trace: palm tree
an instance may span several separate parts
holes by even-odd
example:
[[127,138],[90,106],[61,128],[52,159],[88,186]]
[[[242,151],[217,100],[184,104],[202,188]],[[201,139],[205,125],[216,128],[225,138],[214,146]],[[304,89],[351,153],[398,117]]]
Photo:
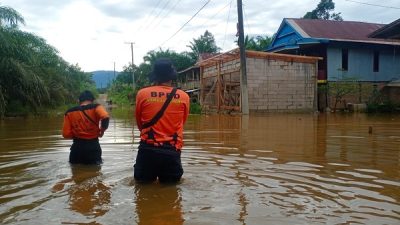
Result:
[[214,37],[212,33],[207,30],[206,29],[205,33],[198,38],[197,39],[193,39],[187,47],[189,47],[191,51],[189,54],[195,62],[196,61],[197,61],[199,56],[203,53],[216,53],[220,51],[221,50],[216,44],[215,38]]
[[75,99],[79,92],[85,89],[95,89],[94,83],[91,79],[91,75],[82,71],[77,65],[71,65],[58,56],[57,50],[51,46],[42,38],[33,34],[19,30],[17,25],[24,24],[24,19],[18,12],[11,8],[0,5],[0,111],[0,118],[10,109],[10,105],[17,106],[17,110],[21,107],[30,111],[35,111],[41,106],[56,106],[71,102]]
[[9,26],[14,27],[18,26],[18,23],[25,24],[24,18],[15,10],[9,7],[4,6],[0,6],[0,27]]
[[12,28],[1,28],[1,42],[5,44],[0,47],[0,99],[0,115],[4,113],[8,104],[13,100],[19,101],[22,105],[28,105],[35,109],[41,105],[43,101],[48,100],[48,93],[44,82],[37,72],[37,68],[35,68],[35,60],[38,60],[35,56],[40,47],[41,41],[37,36]]
[[[264,36],[249,37],[251,36],[246,35],[245,38],[244,42],[246,50],[263,51],[265,51],[272,41],[272,38],[268,36],[262,37]],[[236,43],[238,42],[236,41],[235,41]]]

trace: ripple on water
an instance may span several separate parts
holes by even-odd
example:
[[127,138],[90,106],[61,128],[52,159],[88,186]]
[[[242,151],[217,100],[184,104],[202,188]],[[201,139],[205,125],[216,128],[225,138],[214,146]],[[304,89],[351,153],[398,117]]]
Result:
[[358,119],[365,117],[357,115],[357,126],[352,126],[348,117],[342,118],[344,122],[336,120],[341,117],[304,116],[300,121],[297,115],[271,115],[250,118],[246,135],[240,135],[240,130],[244,123],[241,119],[230,117],[225,121],[230,123],[225,127],[223,116],[215,117],[209,116],[206,120],[212,119],[218,122],[204,124],[200,121],[189,123],[185,128],[185,146],[182,152],[182,161],[185,172],[181,184],[166,187],[157,183],[144,187],[133,181],[133,164],[137,152],[138,132],[133,139],[131,123],[113,119],[105,136],[100,140],[103,150],[104,163],[98,171],[81,171],[76,174],[67,162],[70,142],[54,136],[54,129],[58,129],[62,121],[53,124],[47,138],[38,137],[38,134],[16,137],[1,137],[0,172],[0,221],[6,224],[141,224],[154,220],[153,215],[157,214],[158,222],[173,221],[168,218],[178,218],[175,224],[183,224],[182,220],[189,224],[266,224],[312,224],[400,224],[400,206],[398,174],[398,128],[399,124],[387,123],[375,129],[380,129],[379,136],[364,136],[366,131],[358,131],[366,128],[371,119]]

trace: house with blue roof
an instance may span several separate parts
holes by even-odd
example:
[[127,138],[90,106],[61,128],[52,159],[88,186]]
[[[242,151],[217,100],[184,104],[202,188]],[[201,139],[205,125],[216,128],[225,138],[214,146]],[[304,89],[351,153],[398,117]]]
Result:
[[[382,31],[388,32],[387,26],[382,24],[348,21],[339,21],[308,19],[295,19],[285,18],[282,22],[271,43],[267,50],[269,52],[322,57],[324,59],[318,62],[318,82],[321,86],[330,81],[336,81],[346,77],[354,77],[358,82],[373,84],[376,86],[383,86],[389,82],[400,78],[400,40],[395,38],[391,39],[370,35],[378,31],[376,34],[382,34]],[[393,26],[389,27],[391,32],[400,32]],[[359,101],[363,101],[360,96]],[[398,27],[398,23],[394,24]]]

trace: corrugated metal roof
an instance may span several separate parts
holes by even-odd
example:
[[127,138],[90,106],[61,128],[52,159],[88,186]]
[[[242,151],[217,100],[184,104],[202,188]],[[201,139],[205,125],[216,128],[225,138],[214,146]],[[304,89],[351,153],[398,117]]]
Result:
[[384,39],[369,38],[368,36],[375,31],[385,26],[385,24],[367,23],[364,22],[346,21],[318,20],[319,19],[287,19],[287,22],[293,26],[303,37],[320,38],[334,40],[347,41],[355,41],[372,43],[398,45],[400,44],[400,41],[388,41]]
[[387,38],[400,39],[400,19],[397,19],[397,20],[389,24],[378,29],[369,35],[369,37],[376,38]]
[[[280,60],[293,62],[314,63],[318,61],[323,59],[319,57],[303,56],[302,56],[286,54],[270,53],[266,52],[254,51],[246,50],[246,57],[253,58],[260,58]],[[220,54],[210,58],[197,63],[196,66],[205,66],[214,65],[215,63],[224,62],[240,58],[240,52],[239,48],[236,48],[229,51]]]

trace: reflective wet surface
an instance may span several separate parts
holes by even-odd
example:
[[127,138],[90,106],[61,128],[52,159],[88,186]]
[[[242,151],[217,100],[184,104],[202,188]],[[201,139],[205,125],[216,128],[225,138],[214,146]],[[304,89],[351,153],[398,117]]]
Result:
[[185,127],[185,146],[182,152],[182,161],[185,172],[181,183],[176,185],[148,184],[136,184],[133,180],[133,168],[139,132],[135,129],[133,142],[133,126],[130,112],[114,112],[109,129],[101,140],[104,163],[100,166],[72,166],[67,163],[71,141],[62,139],[60,132],[63,118],[7,119],[0,122],[0,224],[231,224],[400,224],[400,115],[369,116],[364,114],[277,114],[244,116],[214,115],[191,116]]

